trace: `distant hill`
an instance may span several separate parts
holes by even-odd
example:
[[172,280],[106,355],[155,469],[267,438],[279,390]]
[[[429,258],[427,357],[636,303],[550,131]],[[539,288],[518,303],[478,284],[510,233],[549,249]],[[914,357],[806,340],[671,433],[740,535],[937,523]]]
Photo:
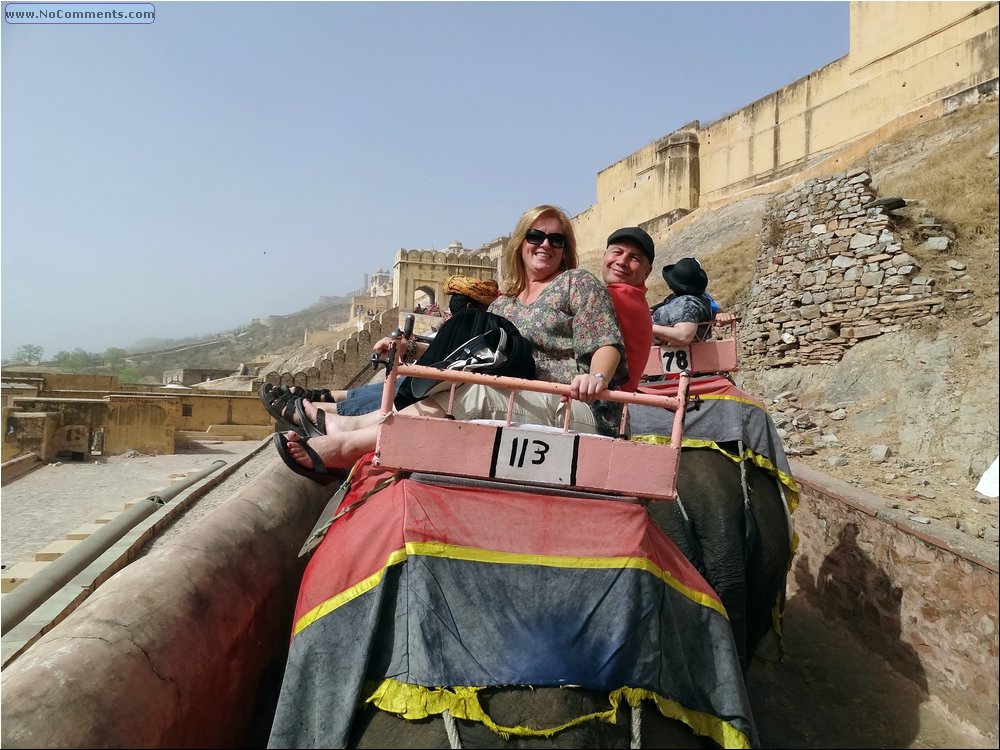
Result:
[[350,297],[324,297],[323,299],[297,312],[281,316],[267,316],[237,328],[211,335],[181,339],[146,338],[128,348],[130,359],[143,370],[154,368],[159,371],[181,368],[235,369],[241,364],[302,346],[305,330],[317,330],[345,324],[349,319]]

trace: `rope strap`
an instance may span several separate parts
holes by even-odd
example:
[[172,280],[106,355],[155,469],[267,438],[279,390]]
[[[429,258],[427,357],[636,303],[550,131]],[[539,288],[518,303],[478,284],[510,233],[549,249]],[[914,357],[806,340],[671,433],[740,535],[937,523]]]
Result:
[[459,750],[462,748],[461,739],[458,732],[457,722],[449,710],[445,709],[442,714],[451,750]]

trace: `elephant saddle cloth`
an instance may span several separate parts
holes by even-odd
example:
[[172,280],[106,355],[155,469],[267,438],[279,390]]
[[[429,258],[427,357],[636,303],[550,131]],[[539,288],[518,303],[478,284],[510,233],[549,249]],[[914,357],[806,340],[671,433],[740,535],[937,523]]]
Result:
[[[692,378],[688,396],[696,400],[687,407],[684,418],[683,446],[713,448],[737,460],[746,459],[774,475],[784,488],[789,512],[793,512],[798,503],[798,487],[792,476],[781,438],[775,425],[762,402],[741,390],[725,377],[712,376]],[[629,427],[632,440],[647,442],[669,442],[675,413],[669,410],[650,406],[630,405],[629,410]],[[660,382],[640,385],[637,392],[655,395],[676,395],[676,383]],[[724,443],[731,447],[741,445],[742,455],[733,455],[733,450],[725,450]]]
[[[607,693],[611,714],[619,701],[644,702],[725,747],[755,747],[758,741],[737,652],[724,608],[711,588],[639,503],[471,486],[445,486],[372,466],[370,454],[354,467],[336,517],[308,563],[298,593],[288,657],[268,747],[329,748],[346,746],[356,709],[366,702],[411,720],[450,712],[454,718],[480,722],[502,735],[550,735],[560,730],[496,725],[476,697],[481,689],[506,686],[575,686]],[[610,719],[602,712],[583,718]]]

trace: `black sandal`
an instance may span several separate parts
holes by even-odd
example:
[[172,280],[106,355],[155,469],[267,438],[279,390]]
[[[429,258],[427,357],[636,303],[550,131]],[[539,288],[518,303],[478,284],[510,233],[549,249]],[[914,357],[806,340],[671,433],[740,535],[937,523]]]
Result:
[[345,479],[349,473],[346,469],[326,467],[318,453],[308,445],[308,439],[304,439],[299,442],[308,456],[312,464],[312,468],[307,467],[298,462],[289,454],[288,449],[289,440],[282,432],[275,432],[273,438],[273,442],[278,453],[287,467],[296,473],[322,485],[328,485]]
[[337,403],[330,389],[308,389],[297,386],[288,386],[288,392],[294,396],[301,396],[313,402],[328,403]]
[[296,411],[296,402],[301,398],[282,386],[274,386],[265,382],[259,389],[259,395],[265,409],[276,421],[280,429],[299,432],[303,429],[294,422]]
[[317,437],[326,435],[325,422],[325,411],[317,407],[316,423],[309,419],[305,412],[303,403],[305,399],[299,398],[294,403],[295,411],[298,421],[295,430],[300,435],[305,438]]

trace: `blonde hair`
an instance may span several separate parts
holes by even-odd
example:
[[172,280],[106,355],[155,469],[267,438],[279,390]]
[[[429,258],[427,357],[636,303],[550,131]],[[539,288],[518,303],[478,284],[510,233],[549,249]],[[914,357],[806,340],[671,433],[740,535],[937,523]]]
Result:
[[521,216],[505,246],[503,253],[503,277],[506,287],[503,293],[506,296],[517,296],[526,286],[526,276],[521,251],[527,233],[538,219],[549,216],[557,218],[560,222],[566,241],[560,266],[561,271],[576,268],[578,264],[575,235],[571,221],[563,210],[553,205],[542,204],[528,210]]

